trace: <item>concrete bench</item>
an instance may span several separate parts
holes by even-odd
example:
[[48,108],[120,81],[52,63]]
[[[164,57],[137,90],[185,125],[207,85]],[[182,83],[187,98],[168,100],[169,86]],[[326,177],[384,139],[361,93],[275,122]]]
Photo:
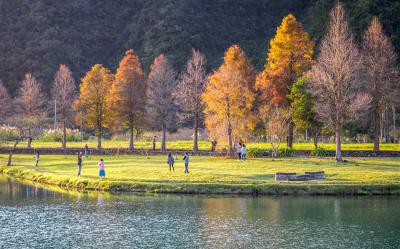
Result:
[[294,178],[292,179],[288,179],[288,181],[306,181],[315,179],[310,175],[306,175],[306,174],[304,175],[298,175]]
[[276,181],[280,181],[292,179],[295,179],[297,175],[296,173],[287,173],[277,172],[279,173],[275,173],[275,179]]
[[313,178],[311,179],[325,179],[325,175],[324,171],[318,171],[316,172],[305,172],[305,175],[309,175]]

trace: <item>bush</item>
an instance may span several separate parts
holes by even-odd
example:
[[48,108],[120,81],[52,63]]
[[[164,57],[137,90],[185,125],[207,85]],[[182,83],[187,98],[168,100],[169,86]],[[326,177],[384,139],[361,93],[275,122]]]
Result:
[[265,155],[265,151],[264,149],[254,148],[249,148],[247,154],[248,152],[248,156],[253,158],[262,157]]
[[15,127],[7,125],[1,125],[0,128],[0,141],[13,141],[19,138],[20,136],[19,130]]
[[[48,142],[61,142],[62,140],[62,129],[55,129],[57,130],[51,129],[47,129],[43,131],[43,135],[41,139],[41,141]],[[67,135],[66,137],[68,142],[77,142],[82,140],[81,134],[79,130],[77,130],[67,129]],[[85,134],[84,137],[85,139]]]
[[311,156],[326,157],[330,156],[329,155],[328,151],[325,149],[321,147],[317,147],[317,149],[312,151],[311,152]]
[[280,157],[293,157],[295,154],[295,150],[292,148],[283,148],[285,149],[280,149],[278,155]]

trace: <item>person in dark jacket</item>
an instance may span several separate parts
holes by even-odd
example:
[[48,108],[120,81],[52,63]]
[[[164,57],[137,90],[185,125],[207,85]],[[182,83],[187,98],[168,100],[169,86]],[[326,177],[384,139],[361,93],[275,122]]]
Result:
[[78,177],[82,176],[81,175],[82,165],[82,152],[80,151],[79,150],[77,158],[78,160]]
[[90,152],[89,148],[87,144],[85,144],[84,152],[85,154],[85,158],[88,159],[90,154]]
[[157,136],[153,136],[152,142],[153,146],[152,150],[155,150],[157,138]]

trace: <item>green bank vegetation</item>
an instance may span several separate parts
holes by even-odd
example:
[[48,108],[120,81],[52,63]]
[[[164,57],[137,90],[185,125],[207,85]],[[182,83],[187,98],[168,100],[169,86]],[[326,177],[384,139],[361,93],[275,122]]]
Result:
[[[237,160],[214,157],[203,157],[191,156],[190,174],[185,177],[181,155],[177,157],[174,173],[169,172],[165,156],[136,156],[104,157],[106,164],[106,179],[101,181],[98,177],[98,170],[97,163],[100,157],[94,156],[83,162],[83,174],[81,178],[76,177],[77,169],[75,156],[66,156],[42,155],[39,168],[34,167],[34,160],[32,155],[15,155],[14,165],[9,167],[5,166],[7,155],[0,155],[0,172],[19,178],[36,182],[59,186],[65,188],[74,188],[84,190],[148,192],[172,193],[237,194],[400,194],[400,160],[391,158],[350,158],[348,162],[338,164],[331,158],[319,158],[253,159],[242,162]],[[309,171],[319,171],[324,170],[328,179],[323,180],[304,182],[276,182],[273,175],[277,172],[295,172],[299,174]]]

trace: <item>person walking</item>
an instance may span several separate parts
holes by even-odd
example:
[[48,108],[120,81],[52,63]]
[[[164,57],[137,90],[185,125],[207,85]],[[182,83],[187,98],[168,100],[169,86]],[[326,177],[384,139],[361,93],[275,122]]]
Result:
[[153,146],[152,150],[155,150],[157,138],[157,136],[153,136],[152,142]]
[[103,158],[102,160],[101,158],[98,164],[99,168],[99,177],[102,179],[106,178],[105,177],[105,166]]
[[40,154],[39,150],[35,150],[35,157],[34,155],[36,163],[35,166],[36,168],[38,166],[40,159]]
[[239,161],[240,159],[241,161],[241,152],[242,146],[241,142],[240,142],[235,145],[237,146],[235,146]]
[[82,176],[81,175],[82,165],[82,152],[80,151],[79,150],[77,158],[78,160],[78,177]]
[[169,166],[169,170],[171,173],[171,168],[173,173],[174,171],[174,163],[175,161],[173,157],[171,151],[168,155],[168,157],[167,162]]
[[184,159],[185,171],[185,175],[189,174],[189,169],[188,171],[189,163],[189,155],[187,152],[184,154],[183,161]]
[[246,160],[247,150],[246,145],[244,144],[242,144],[241,151],[241,160],[244,160],[242,161]]
[[84,152],[85,154],[85,158],[88,159],[90,154],[90,152],[89,148],[87,144],[85,144]]

